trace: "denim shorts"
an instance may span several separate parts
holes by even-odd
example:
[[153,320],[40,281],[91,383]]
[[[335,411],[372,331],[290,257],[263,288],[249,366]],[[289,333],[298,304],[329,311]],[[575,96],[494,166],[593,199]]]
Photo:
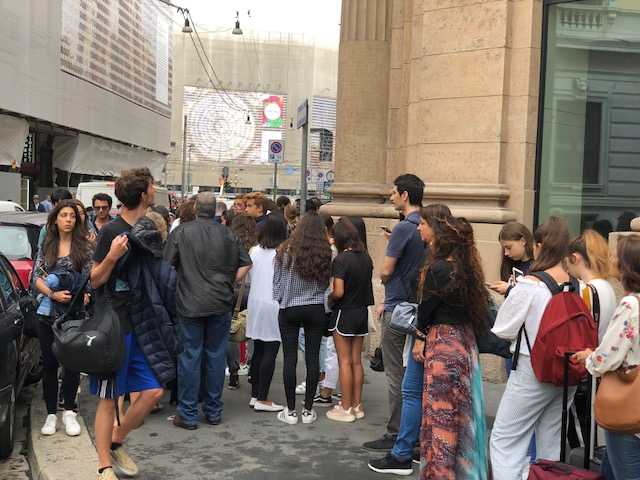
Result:
[[139,346],[135,334],[130,333],[125,336],[125,358],[121,367],[114,378],[106,379],[92,375],[90,377],[90,388],[91,394],[104,399],[113,399],[131,392],[141,392],[147,390],[162,388],[150,366],[143,352]]

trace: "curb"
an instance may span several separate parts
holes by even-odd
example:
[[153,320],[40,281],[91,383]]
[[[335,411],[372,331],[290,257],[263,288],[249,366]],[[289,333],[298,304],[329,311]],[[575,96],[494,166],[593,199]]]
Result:
[[33,480],[88,480],[96,477],[97,455],[92,441],[88,433],[84,419],[79,414],[77,419],[83,429],[78,437],[70,437],[66,436],[61,420],[61,415],[58,415],[58,430],[55,435],[48,437],[43,436],[40,432],[41,425],[46,417],[46,410],[42,397],[42,388],[40,383],[35,390],[30,410],[30,429],[28,455]]

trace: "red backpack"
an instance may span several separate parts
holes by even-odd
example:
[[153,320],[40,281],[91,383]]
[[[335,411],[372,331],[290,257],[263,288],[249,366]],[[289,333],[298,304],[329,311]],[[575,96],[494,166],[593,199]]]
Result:
[[589,309],[579,294],[579,283],[574,279],[559,286],[551,276],[545,272],[528,273],[546,284],[553,296],[545,308],[534,344],[532,349],[524,324],[520,330],[516,346],[513,369],[516,369],[522,336],[523,332],[531,357],[532,367],[536,377],[541,383],[549,383],[559,386],[567,385],[572,386],[576,385],[587,375],[587,371],[582,365],[570,363],[567,380],[564,375],[565,356],[588,348],[595,349],[598,343],[597,325]]

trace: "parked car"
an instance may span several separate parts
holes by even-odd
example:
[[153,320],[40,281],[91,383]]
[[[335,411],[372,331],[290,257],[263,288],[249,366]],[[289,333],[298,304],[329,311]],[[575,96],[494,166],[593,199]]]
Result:
[[28,295],[21,283],[16,271],[4,255],[0,255],[0,459],[4,459],[10,455],[13,448],[15,416],[15,402],[24,386],[38,381],[41,375],[41,356],[38,339],[25,335],[25,317],[21,310],[21,300]]
[[44,213],[30,212],[0,212],[0,253],[7,257],[17,272],[22,283],[23,288],[28,289],[34,262],[38,253],[37,248],[40,229],[47,223],[48,214]]
[[19,204],[15,202],[11,201],[0,201],[0,212],[25,212],[25,209]]

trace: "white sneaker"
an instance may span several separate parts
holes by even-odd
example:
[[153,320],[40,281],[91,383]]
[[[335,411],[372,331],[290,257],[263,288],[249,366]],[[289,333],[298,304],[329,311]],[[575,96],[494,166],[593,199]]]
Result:
[[239,368],[238,373],[239,376],[245,376],[249,374],[249,365],[245,364],[241,364]]
[[50,436],[56,434],[57,420],[57,416],[54,414],[49,414],[46,418],[45,422],[41,430],[41,434],[46,436]]
[[254,410],[260,412],[260,411],[265,412],[279,412],[283,410],[284,410],[284,406],[280,405],[277,404],[272,402],[271,404],[262,402],[260,401],[256,401],[254,405]]
[[310,424],[316,421],[317,419],[317,415],[314,409],[310,410],[305,409],[302,413],[302,422],[305,424]]
[[257,398],[253,397],[252,396],[249,403],[249,407],[253,409],[257,401]]
[[296,386],[295,393],[297,395],[305,395],[306,391],[306,381],[303,381],[302,383]]
[[277,419],[285,423],[292,425],[294,425],[298,423],[298,418],[297,413],[295,410],[291,411],[287,408],[284,409],[277,414]]
[[80,435],[81,431],[81,427],[77,420],[77,415],[74,411],[70,410],[65,410],[62,416],[62,420],[65,427],[66,434],[69,436],[76,436]]

